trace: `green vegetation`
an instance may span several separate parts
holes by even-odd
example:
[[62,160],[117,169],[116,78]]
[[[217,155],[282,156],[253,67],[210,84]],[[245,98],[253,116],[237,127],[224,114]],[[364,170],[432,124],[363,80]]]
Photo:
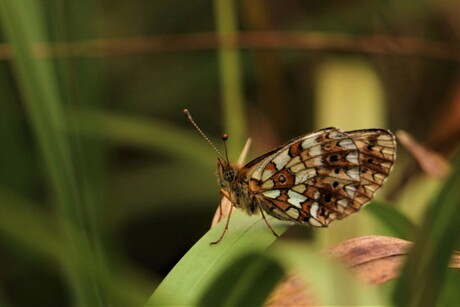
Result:
[[[458,147],[459,51],[455,38],[456,1],[434,1],[421,5],[419,1],[302,3],[288,0],[282,6],[262,0],[242,2],[226,0],[204,1],[116,1],[0,0],[0,145],[0,306],[159,306],[170,305],[223,306],[261,306],[286,274],[295,273],[306,283],[315,300],[327,305],[457,306],[459,302],[460,269],[448,267],[452,252],[460,250],[460,161]],[[234,209],[227,234],[218,245],[209,245],[223,232],[223,222],[208,230],[220,197],[215,178],[216,154],[181,114],[186,107],[219,150],[223,148],[219,135],[229,133],[229,159],[234,162],[248,137],[253,139],[248,161],[291,138],[327,126],[351,129],[378,127],[406,130],[452,164],[451,174],[441,181],[421,172],[409,151],[399,145],[396,166],[378,199],[358,213],[323,230],[288,225],[269,217],[268,221],[282,238],[277,240],[260,217],[250,217]],[[345,241],[367,235],[389,236],[414,242],[398,279],[380,285],[365,285],[341,262],[324,256],[323,251]]]

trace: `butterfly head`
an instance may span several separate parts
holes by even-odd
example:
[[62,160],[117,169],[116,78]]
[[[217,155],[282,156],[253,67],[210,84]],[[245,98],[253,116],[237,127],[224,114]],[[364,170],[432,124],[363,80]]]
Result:
[[223,134],[222,139],[225,150],[225,160],[219,151],[214,145],[211,141],[202,131],[194,121],[187,109],[184,109],[184,113],[190,122],[205,139],[217,153],[219,156],[217,159],[217,173],[218,179],[222,189],[230,194],[234,193],[237,198],[239,198],[242,190],[241,185],[237,183],[238,172],[236,168],[230,165],[228,155],[226,144],[228,138],[228,134]]
[[225,191],[224,195],[230,200],[235,207],[239,208],[243,208],[249,214],[253,214],[256,212],[257,208],[252,201],[250,197],[248,197],[249,193],[247,186],[243,183],[241,179],[240,168],[237,168],[231,165],[228,161],[218,157],[217,164],[217,174],[219,183],[222,191]]
[[231,185],[231,183],[235,181],[237,177],[237,172],[234,167],[231,166],[228,161],[225,160],[221,158],[217,158],[217,174],[220,184],[222,188],[225,188]]
[[232,183],[236,180],[237,176],[237,170],[232,166],[230,164],[228,157],[228,153],[226,145],[226,142],[228,138],[228,137],[227,133],[222,136],[222,140],[224,144],[225,151],[225,155],[226,159],[224,160],[223,158],[219,157],[217,159],[217,169],[219,181],[222,188],[232,186]]

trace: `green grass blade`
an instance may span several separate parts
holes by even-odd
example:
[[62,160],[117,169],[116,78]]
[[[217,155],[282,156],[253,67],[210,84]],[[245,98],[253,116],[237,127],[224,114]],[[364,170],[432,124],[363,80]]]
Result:
[[[302,244],[290,243],[282,243],[274,246],[272,252],[277,261],[284,266],[287,272],[294,272],[299,274],[303,279],[319,303],[329,306],[342,306],[347,305],[351,306],[366,305],[387,305],[386,301],[375,287],[367,286],[361,283],[348,272],[344,266]],[[329,231],[326,229],[320,231]]]
[[238,259],[228,266],[217,278],[207,290],[205,294],[199,301],[198,306],[226,306],[224,307],[240,306],[255,307],[262,306],[270,292],[284,275],[284,268],[281,267],[278,262],[266,256],[262,253],[250,253]]
[[72,131],[86,136],[105,139],[115,143],[119,143],[163,153],[170,157],[174,157],[181,161],[186,159],[207,169],[214,168],[214,164],[210,162],[216,160],[216,154],[202,138],[192,129],[181,129],[168,122],[158,119],[149,119],[138,116],[127,116],[99,110],[87,108],[77,108],[68,110],[68,114],[74,122],[85,123],[77,126],[70,127]]
[[44,260],[50,262],[63,259],[60,257],[64,256],[62,247],[63,243],[57,231],[58,228],[56,224],[51,222],[48,215],[43,211],[38,209],[38,205],[27,200],[6,188],[0,187],[0,216],[0,234],[7,237],[18,245],[26,246],[30,250],[36,255],[37,260]]
[[74,293],[76,304],[84,306],[100,306],[102,302],[94,271],[85,267],[88,261],[91,262],[91,251],[86,235],[76,236],[74,229],[84,232],[86,228],[82,204],[76,181],[75,162],[72,157],[69,141],[63,131],[66,123],[59,90],[51,61],[45,60],[39,60],[34,55],[33,43],[47,41],[46,28],[42,11],[42,7],[38,1],[10,0],[0,0],[0,16],[2,29],[13,50],[14,56],[13,66],[17,82],[27,113],[29,122],[42,156],[49,182],[49,187],[55,197],[56,212],[62,227],[62,231],[66,236],[64,248],[69,249],[68,254],[73,259],[67,259],[73,266],[64,266],[64,271]]
[[450,176],[436,198],[427,209],[422,226],[415,240],[415,244],[408,258],[394,293],[394,301],[397,306],[436,306],[442,288],[445,283],[446,274],[448,265],[452,252],[460,238],[460,225],[459,221],[460,213],[460,193],[457,192],[460,185],[460,156],[457,156]]
[[449,268],[447,272],[446,280],[445,285],[441,291],[438,306],[455,306],[459,304],[460,300],[460,291],[458,291],[460,288],[460,270],[457,268]]
[[[46,35],[41,31],[43,25],[40,14],[40,8],[35,1],[20,1],[2,0],[0,13],[5,34],[11,43],[15,56],[14,66],[18,84],[28,112],[30,123],[34,132],[43,155],[53,186],[57,192],[58,203],[67,216],[76,222],[79,218],[80,214],[75,203],[79,199],[74,180],[74,174],[67,141],[58,128],[64,126],[65,122],[60,103],[59,94],[50,63],[44,60],[38,60],[33,56],[32,42],[45,40]],[[21,3],[28,3],[22,7]]]
[[417,227],[414,223],[395,208],[388,205],[382,202],[377,201],[373,201],[369,206],[366,206],[365,210],[375,216],[387,229],[391,231],[393,235],[399,238],[410,240],[414,238],[417,231]]
[[[249,217],[243,212],[236,210],[232,215],[229,230],[221,242],[216,245],[210,245],[210,242],[217,240],[222,232],[224,227],[224,223],[220,223],[214,227],[195,244],[172,270],[155,291],[147,303],[147,306],[155,306],[180,304],[185,305],[196,305],[198,301],[204,294],[219,275],[229,264],[240,256],[242,252],[255,252],[264,250],[273,243],[276,239],[260,217]],[[278,234],[282,234],[286,228],[285,224],[270,218],[269,222]]]
[[[160,214],[164,213],[175,214],[177,211],[177,205],[171,206],[172,199],[177,204],[186,204],[185,208],[181,208],[181,212],[194,212],[208,208],[212,204],[218,201],[217,185],[215,179],[214,170],[174,163],[166,163],[160,166],[156,164],[144,167],[137,172],[129,173],[122,176],[116,176],[112,193],[112,199],[110,212],[111,216],[111,223],[118,225],[123,225],[130,220],[145,214]],[[163,182],[177,182],[177,178],[180,178],[181,193],[177,193],[176,189],[165,189],[163,185],[158,185],[154,184],[147,189],[138,189],[144,182],[154,182],[161,177]],[[190,174],[202,174],[199,176],[190,176]],[[215,193],[208,193],[211,191],[215,191]],[[136,190],[136,194],[131,192]]]
[[345,267],[330,259],[326,259],[322,254],[314,251],[302,244],[290,243],[281,243],[273,246],[267,251],[247,252],[240,249],[240,256],[227,264],[226,268],[216,275],[197,305],[202,306],[261,306],[276,284],[286,272],[295,273],[301,276],[309,290],[313,294],[315,302],[327,305],[382,305],[386,302],[378,290],[362,284],[347,271]]
[[241,62],[239,50],[231,46],[234,42],[233,35],[237,33],[237,23],[236,10],[234,0],[215,0],[214,5],[217,33],[220,43],[218,54],[220,73],[221,91],[224,119],[225,132],[230,135],[228,148],[230,159],[235,159],[240,151],[243,147],[247,137],[244,110],[244,100],[242,86],[242,81]]

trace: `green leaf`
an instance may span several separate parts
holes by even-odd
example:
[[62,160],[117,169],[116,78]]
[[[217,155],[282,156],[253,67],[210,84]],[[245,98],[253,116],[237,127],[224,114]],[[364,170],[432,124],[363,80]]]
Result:
[[236,260],[225,268],[208,289],[205,294],[200,300],[197,306],[224,306],[228,307],[235,306],[262,306],[270,292],[284,275],[284,269],[277,261],[266,256],[262,253],[249,253]]
[[[284,243],[274,246],[273,251],[273,256],[285,267],[286,271],[298,273],[309,287],[309,292],[314,293],[314,298],[318,300],[318,303],[331,306],[346,305],[387,305],[386,301],[375,287],[367,286],[361,283],[346,270],[345,266],[324,256],[323,254],[308,247],[303,244]],[[318,231],[329,231],[326,229]]]
[[[62,231],[65,235],[65,244],[62,248],[66,250],[69,259],[60,263],[66,275],[69,285],[75,296],[76,305],[96,306],[103,305],[97,276],[98,272],[94,269],[88,269],[87,263],[92,261],[93,256],[88,236],[86,236],[87,224],[84,207],[77,182],[76,173],[78,161],[73,155],[69,139],[64,133],[66,124],[62,103],[62,94],[59,89],[53,63],[48,60],[38,58],[34,48],[35,43],[48,41],[43,5],[39,1],[11,0],[0,0],[0,20],[4,34],[14,54],[13,69],[28,118],[28,122],[39,149],[48,181],[48,188],[55,199],[53,200]],[[75,236],[75,231],[84,235]]]
[[199,302],[197,306],[261,306],[266,301],[268,296],[276,284],[287,272],[294,273],[302,278],[304,284],[313,294],[313,299],[319,303],[329,305],[381,305],[386,303],[379,292],[374,288],[362,284],[347,271],[344,266],[331,259],[325,258],[323,254],[308,247],[303,243],[281,243],[273,245],[268,251],[245,252],[238,258],[229,263],[226,268],[219,273],[207,289],[203,297]]
[[[210,242],[216,240],[224,229],[222,222],[212,229],[198,242],[189,251],[173,269],[156,290],[149,300],[146,306],[175,305],[200,305],[213,304],[219,302],[227,306],[235,306],[252,295],[255,304],[261,301],[273,287],[273,285],[279,277],[281,267],[290,272],[294,270],[303,275],[308,283],[313,285],[314,292],[323,304],[384,304],[385,302],[376,289],[364,286],[353,278],[343,267],[327,259],[323,255],[303,246],[292,244],[276,244],[271,251],[264,251],[275,239],[261,218],[257,219],[247,216],[244,212],[236,211],[232,217],[229,230],[222,241],[216,245],[211,246]],[[285,224],[269,217],[269,222],[279,234],[286,228]],[[260,293],[253,293],[255,283]],[[258,281],[267,278],[267,282],[262,284]],[[229,294],[228,301],[224,299]]]
[[62,246],[64,242],[57,231],[58,227],[50,221],[49,213],[39,209],[40,205],[32,203],[6,188],[0,187],[0,216],[0,234],[7,237],[18,245],[23,245],[27,247],[34,253],[36,260],[44,260],[51,262],[62,259],[64,253]]
[[217,34],[221,43],[218,50],[219,70],[219,74],[221,86],[221,96],[224,118],[225,129],[230,135],[228,150],[230,159],[237,156],[237,153],[243,148],[246,137],[247,138],[244,108],[244,101],[240,53],[238,49],[230,46],[235,42],[231,35],[237,33],[238,29],[238,20],[236,6],[234,1],[230,1],[214,0],[214,5]]
[[373,215],[389,230],[397,237],[408,240],[414,239],[417,229],[416,225],[409,219],[396,209],[396,208],[382,202],[374,201],[368,206],[364,209],[369,212]]
[[448,268],[447,273],[445,284],[441,292],[438,306],[455,306],[459,304],[460,300],[460,268]]
[[457,156],[451,175],[435,199],[428,208],[421,228],[417,235],[414,246],[402,271],[402,274],[394,293],[394,301],[397,306],[436,306],[442,288],[446,281],[446,274],[451,254],[456,244],[460,238],[460,225],[459,221],[460,213],[460,193],[457,192],[460,185],[460,156]]
[[[251,217],[239,210],[234,210],[228,230],[222,241],[215,245],[209,244],[218,239],[224,228],[225,221],[221,222],[205,234],[187,253],[172,270],[155,291],[148,301],[146,306],[159,306],[166,303],[170,305],[195,305],[225,268],[244,253],[263,251],[274,242],[276,238],[271,232],[261,217]],[[280,236],[285,230],[286,224],[268,217],[268,222]]]
[[181,129],[174,125],[163,120],[152,118],[147,118],[140,116],[130,116],[89,108],[74,108],[68,110],[68,116],[73,120],[82,124],[69,127],[72,131],[86,136],[100,138],[125,145],[130,145],[142,149],[154,150],[176,158],[181,161],[186,159],[205,168],[209,169],[215,166],[209,161],[214,161],[216,156],[214,152],[204,140],[192,129]]

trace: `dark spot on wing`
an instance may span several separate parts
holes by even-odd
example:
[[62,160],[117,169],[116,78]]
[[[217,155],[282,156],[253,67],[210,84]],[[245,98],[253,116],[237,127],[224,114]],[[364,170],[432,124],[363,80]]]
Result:
[[335,155],[332,155],[329,157],[329,161],[332,162],[337,162],[338,160],[338,156],[334,154]]

